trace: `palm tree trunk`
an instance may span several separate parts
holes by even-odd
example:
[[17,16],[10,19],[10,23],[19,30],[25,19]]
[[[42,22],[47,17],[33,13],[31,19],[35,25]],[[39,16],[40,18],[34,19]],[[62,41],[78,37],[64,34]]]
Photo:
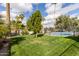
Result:
[[9,37],[11,32],[10,23],[11,23],[10,20],[10,3],[6,3],[6,25],[8,26],[9,30]]
[[54,15],[53,13],[54,17],[53,15],[54,20],[56,20],[55,16],[56,10],[56,3],[52,3],[54,4],[54,13],[53,11]]
[[[55,13],[56,7],[56,3],[54,3],[54,17],[55,17]],[[55,19],[56,18],[54,18],[54,19]]]

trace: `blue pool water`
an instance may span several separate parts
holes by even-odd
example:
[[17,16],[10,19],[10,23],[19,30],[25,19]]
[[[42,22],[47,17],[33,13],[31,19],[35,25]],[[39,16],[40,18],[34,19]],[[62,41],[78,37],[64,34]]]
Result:
[[73,34],[73,32],[52,32],[50,33],[49,34],[49,35],[54,36],[72,36]]

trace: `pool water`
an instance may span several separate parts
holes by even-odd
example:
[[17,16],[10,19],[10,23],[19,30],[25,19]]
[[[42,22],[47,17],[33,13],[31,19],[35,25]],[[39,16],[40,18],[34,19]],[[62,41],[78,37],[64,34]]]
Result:
[[49,34],[49,35],[54,36],[71,36],[75,33],[71,32],[52,32],[50,33]]

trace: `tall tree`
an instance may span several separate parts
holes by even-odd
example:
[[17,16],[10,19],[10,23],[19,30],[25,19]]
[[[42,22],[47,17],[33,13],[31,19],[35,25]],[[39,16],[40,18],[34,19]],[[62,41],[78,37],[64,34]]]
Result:
[[8,25],[9,31],[9,36],[11,32],[10,23],[10,3],[6,3],[6,24]]
[[39,10],[36,10],[32,15],[27,22],[28,29],[32,31],[36,34],[40,32],[42,27],[41,23],[42,19],[42,16]]
[[[54,5],[54,10],[53,11],[54,14],[53,15],[54,15],[54,17],[55,17],[55,11],[56,11],[56,3],[52,3]],[[54,18],[55,19],[55,18]]]
[[74,34],[75,37],[75,32],[77,31],[78,27],[78,22],[77,18],[72,18],[71,27],[73,30],[72,30]]
[[57,31],[72,31],[75,36],[75,32],[78,31],[79,27],[78,28],[79,24],[79,20],[76,19],[78,18],[73,17],[75,18],[70,18],[69,16],[61,15],[63,16],[59,16],[56,20],[55,29],[57,29]]
[[72,20],[69,16],[61,15],[63,16],[59,16],[56,20],[55,28],[59,30],[57,31],[71,31],[72,30],[71,27]]

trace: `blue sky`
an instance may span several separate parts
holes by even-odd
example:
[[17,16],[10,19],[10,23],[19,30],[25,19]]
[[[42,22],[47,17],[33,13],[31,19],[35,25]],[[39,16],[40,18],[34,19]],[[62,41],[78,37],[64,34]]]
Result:
[[[47,13],[45,11],[46,7],[45,9],[45,3],[42,3],[38,5],[38,10],[40,10],[40,11],[43,16],[47,16]],[[26,17],[27,19],[30,15],[31,17],[31,15],[36,9],[36,5],[34,4],[32,4],[33,8],[33,11],[31,13],[27,12],[24,13],[24,14]],[[0,12],[1,12],[6,10],[5,7],[0,4]]]
[[75,4],[73,3],[63,3],[62,9],[63,8],[72,4]]
[[2,7],[0,3],[0,11],[4,11],[5,9],[5,7],[3,5]]
[[[47,8],[45,7],[46,3],[41,3],[38,5],[38,8],[40,11],[42,15],[43,16],[45,17],[49,15],[49,13],[46,12]],[[24,12],[25,17],[28,19],[30,15],[31,16],[31,15],[36,10],[36,5],[35,4],[32,4],[32,12],[27,11],[27,12]],[[74,10],[69,11],[69,12],[65,13],[66,15],[73,15],[75,14],[78,15],[79,12],[79,8],[77,8]],[[62,7],[60,7],[64,9],[66,7],[70,6],[70,5],[74,5],[74,3],[64,3],[62,4]],[[5,6],[3,6],[2,4],[0,4],[0,14],[2,11],[5,11]],[[65,12],[66,10],[63,10]],[[28,7],[29,7],[29,4]],[[72,7],[75,8],[75,7]],[[62,9],[61,9],[62,10]],[[60,12],[60,11],[59,12]]]
[[[78,17],[79,20],[79,3],[56,3],[56,7],[54,4],[46,3],[39,3],[38,6],[38,11],[39,9],[42,15],[45,19],[45,21],[43,21],[44,28],[45,27],[53,27],[55,23],[55,18],[59,17],[61,15],[69,15],[71,17]],[[10,14],[12,19],[15,19],[15,16],[19,14],[19,12],[24,12],[25,17],[23,21],[23,24],[26,24],[26,22],[28,19],[36,9],[36,4],[32,3],[11,3],[10,6],[11,10],[10,8]],[[6,5],[4,4],[0,4],[0,14],[5,15],[6,15],[6,9],[5,11]],[[55,10],[55,15],[54,12],[54,8]]]
[[[43,16],[47,16],[47,13],[45,12],[46,8],[45,7],[45,3],[42,3],[38,5],[38,11],[39,9],[42,15]],[[35,11],[37,6],[34,4],[32,4],[33,8],[33,12],[32,13],[26,12],[25,15],[27,17],[31,16],[31,14]]]

